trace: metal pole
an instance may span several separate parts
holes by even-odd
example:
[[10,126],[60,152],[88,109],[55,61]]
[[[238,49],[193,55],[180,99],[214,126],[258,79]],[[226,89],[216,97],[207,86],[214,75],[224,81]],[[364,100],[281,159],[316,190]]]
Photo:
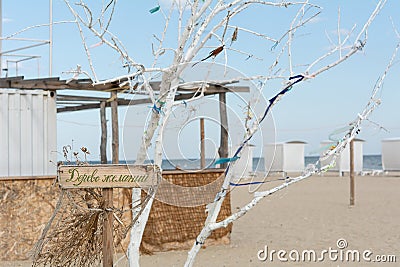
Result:
[[354,167],[354,141],[353,139],[350,143],[350,205],[353,206],[354,206],[355,202],[355,186]]
[[53,0],[50,0],[49,6],[50,5],[49,10],[50,8],[49,21],[49,76],[50,78],[53,73]]
[[49,77],[53,76],[52,75],[52,56],[53,34],[53,4],[52,0],[49,0]]

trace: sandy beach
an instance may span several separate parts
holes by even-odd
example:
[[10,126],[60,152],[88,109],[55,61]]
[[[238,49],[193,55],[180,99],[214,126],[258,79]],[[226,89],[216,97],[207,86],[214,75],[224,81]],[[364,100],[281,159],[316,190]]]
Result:
[[[314,176],[291,186],[262,200],[254,209],[234,223],[230,245],[211,246],[201,250],[196,259],[195,266],[355,266],[398,266],[400,259],[400,195],[398,191],[400,187],[400,176],[356,176],[356,189],[355,206],[349,207],[349,178],[334,176]],[[141,256],[141,266],[183,266],[188,251],[173,251]],[[232,211],[251,200],[251,195],[247,186],[234,188],[232,195]],[[277,251],[283,250],[287,253],[280,258],[288,262],[279,261],[276,253],[264,261],[258,259],[265,257],[266,245],[269,253],[273,250]],[[312,250],[316,252],[316,262],[302,261],[302,254],[305,250]],[[347,262],[346,257],[351,261],[353,256],[345,256],[348,250],[360,252],[360,262]],[[31,262],[0,262],[0,266],[30,266]],[[272,177],[270,182],[264,184],[261,189],[268,189],[283,182]],[[377,255],[381,260],[394,260],[386,255],[395,255],[397,263],[379,263],[375,261]],[[127,266],[126,259],[121,259],[116,266]],[[337,243],[339,239],[346,246],[340,250]],[[296,255],[294,250],[300,253],[299,261],[294,262]],[[331,249],[331,255],[322,251]],[[337,250],[337,261],[333,250]],[[339,260],[342,250],[343,260]],[[362,253],[366,253],[365,260]]]

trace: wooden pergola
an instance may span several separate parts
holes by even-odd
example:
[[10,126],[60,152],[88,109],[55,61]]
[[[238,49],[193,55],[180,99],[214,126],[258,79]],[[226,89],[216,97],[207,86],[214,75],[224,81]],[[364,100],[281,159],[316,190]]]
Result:
[[[106,148],[107,138],[106,115],[106,107],[111,107],[112,135],[112,163],[115,164],[119,163],[118,106],[123,106],[147,104],[152,102],[146,95],[139,99],[130,100],[119,96],[124,95],[130,90],[129,85],[129,81],[127,77],[94,84],[91,79],[84,79],[62,80],[58,77],[54,77],[35,79],[26,79],[22,76],[17,77],[12,77],[0,78],[0,88],[4,88],[24,90],[33,90],[37,89],[51,91],[56,98],[57,108],[57,113],[94,109],[100,109],[101,127],[101,142],[100,146],[101,164],[107,164]],[[249,92],[249,88],[241,86],[231,86],[227,84],[214,84],[208,83],[203,91],[204,95],[219,95],[220,105],[219,103],[221,125],[220,130],[220,141],[219,156],[224,158],[228,157],[228,122],[226,106],[226,93],[233,92]],[[113,260],[113,241],[112,224],[113,216],[111,211],[106,211],[106,218],[103,223],[103,261],[106,266],[112,266]],[[201,93],[198,86],[191,87],[187,85],[178,86],[176,100],[187,100]],[[76,90],[90,92],[106,92],[110,93],[110,97],[85,96],[67,93],[63,95],[62,90]],[[105,207],[112,205],[113,195],[113,188],[102,188],[102,194]],[[202,167],[204,167],[205,156],[204,145],[204,119],[201,119],[201,157]],[[150,84],[154,91],[160,90],[160,82],[151,82]]]
[[[129,92],[129,82],[128,77],[124,77],[94,84],[91,79],[80,79],[64,80],[57,77],[53,77],[33,79],[26,79],[22,76],[12,77],[0,78],[0,88],[4,88],[26,90],[33,90],[38,89],[52,91],[56,92],[57,113],[94,109],[100,109],[101,125],[101,130],[102,134],[100,152],[101,150],[101,162],[106,164],[106,139],[107,141],[106,115],[105,111],[106,107],[111,107],[112,111],[112,162],[118,164],[118,152],[119,148],[118,131],[118,106],[125,106],[145,104],[151,103],[151,100],[144,94],[142,98],[130,100],[120,96],[127,96]],[[226,107],[226,93],[240,93],[249,92],[249,87],[245,86],[235,86],[231,84],[224,84],[208,83],[204,91],[204,96],[213,95],[219,95],[220,106],[221,134],[219,153],[219,157],[228,157],[228,123]],[[184,85],[178,87],[175,100],[187,100],[199,94],[199,87]],[[110,93],[110,97],[85,96],[61,92],[64,90],[86,91],[89,95],[94,92],[106,92]],[[159,81],[149,82],[154,91],[159,91],[160,85]]]

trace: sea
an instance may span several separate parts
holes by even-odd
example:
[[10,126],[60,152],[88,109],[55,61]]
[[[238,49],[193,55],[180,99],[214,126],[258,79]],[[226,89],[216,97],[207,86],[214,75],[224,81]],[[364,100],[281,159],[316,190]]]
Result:
[[[162,170],[185,169],[200,169],[200,159],[173,159],[171,160],[163,160],[162,165]],[[378,170],[382,170],[382,164],[381,155],[363,155],[363,171]],[[264,158],[255,157],[253,160],[253,171],[260,172],[265,171]],[[305,165],[316,163],[320,156],[305,156]],[[211,159],[206,159],[206,168],[216,168],[215,163],[214,165],[215,160]],[[120,164],[130,164],[135,163],[132,161],[120,161]],[[97,164],[101,162],[95,161],[91,161],[90,164]],[[152,163],[149,161],[145,163]]]

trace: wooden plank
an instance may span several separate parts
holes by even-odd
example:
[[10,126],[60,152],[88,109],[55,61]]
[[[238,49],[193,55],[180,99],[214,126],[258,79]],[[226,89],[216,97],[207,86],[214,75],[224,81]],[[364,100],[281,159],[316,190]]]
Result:
[[43,125],[41,126],[43,129],[43,155],[42,153],[43,160],[42,162],[43,166],[43,170],[42,175],[47,174],[47,165],[49,161],[48,157],[48,153],[50,152],[48,148],[48,123],[49,125],[48,116],[48,102],[47,91],[44,91],[43,98],[43,112],[41,116],[43,116]]
[[6,90],[0,89],[0,105],[1,103],[0,110],[1,110],[0,115],[0,150],[3,155],[6,155],[1,157],[0,164],[0,176],[5,176],[9,175],[9,171],[8,173],[9,167],[9,159],[8,155],[9,151],[9,135],[8,131],[9,125],[9,94]]
[[[48,82],[52,82],[56,81],[60,82],[60,77],[45,77],[47,78],[31,79],[23,79],[24,81],[28,83],[35,82],[39,82],[43,81]],[[61,82],[63,82],[62,80]]]
[[110,98],[93,97],[87,96],[69,95],[65,95],[59,94],[57,96],[57,102],[61,101],[59,100],[68,101],[93,101],[98,102],[102,101],[106,101]]
[[100,103],[92,103],[94,104],[89,104],[74,106],[69,106],[65,107],[57,108],[57,113],[68,112],[79,111],[81,110],[96,109],[100,107]]
[[9,175],[13,175],[17,176],[21,175],[21,115],[21,111],[20,100],[21,96],[18,92],[14,94],[10,94],[9,99],[9,112],[8,110],[9,118],[9,126],[8,130],[9,138],[9,149],[8,153],[9,161]]
[[[34,89],[59,90],[65,89],[74,90],[102,91],[106,92],[115,90],[120,91],[130,88],[127,86],[119,87],[120,83],[127,81],[127,78],[121,78],[120,80],[106,83],[93,85],[93,80],[87,79],[73,80],[67,83],[67,81],[58,79],[60,77],[53,77],[37,79],[30,79],[24,80],[22,75],[21,77],[0,78],[0,88]],[[228,86],[225,84],[209,84],[209,85],[206,91],[210,93],[235,92],[249,92],[249,87],[245,86]],[[154,91],[159,91],[161,82],[157,81],[153,82],[149,82]],[[198,87],[188,88],[183,86],[178,88],[178,91],[188,91],[193,92],[198,90]]]
[[[94,103],[90,104],[87,104],[75,106],[70,106],[57,108],[57,113],[68,112],[84,110],[101,108],[100,107],[100,103]],[[118,106],[128,106],[133,105],[148,104],[152,101],[148,98],[144,98],[142,99],[127,100],[125,99],[118,99]],[[184,100],[192,98],[194,94],[193,93],[189,93],[187,94],[181,94],[176,96],[175,99],[177,101]],[[106,107],[110,107],[111,103],[110,102],[106,102]],[[212,94],[206,93],[205,92],[205,96],[211,95]]]
[[210,86],[206,91],[209,93],[240,93],[249,92],[250,90],[248,86],[223,86],[225,87],[219,86],[217,86],[213,85],[215,86]]
[[32,175],[43,175],[44,171],[43,167],[44,165],[43,160],[43,156],[45,152],[44,149],[44,144],[42,144],[46,141],[44,138],[44,103],[43,94],[32,95],[32,140],[34,140],[32,146],[32,150],[35,155],[38,155],[33,157],[33,170]]
[[32,94],[21,94],[21,128],[20,126],[21,132],[21,147],[23,148],[23,152],[21,155],[21,175],[25,176],[26,175],[33,175],[33,156],[32,145],[35,140],[32,139]]
[[62,188],[125,188],[148,187],[156,184],[158,176],[160,173],[159,169],[153,165],[137,165],[115,164],[98,164],[94,165],[87,165],[81,166],[71,165],[59,166],[59,181]]
[[41,176],[6,176],[0,177],[0,181],[6,181],[23,180],[41,180],[56,179],[56,176],[50,176],[45,175]]
[[16,76],[12,77],[0,78],[0,82],[11,80],[23,80],[24,78],[24,76]]
[[4,78],[0,78],[0,88],[12,88],[11,86],[11,82],[14,80],[23,80],[24,78],[24,76],[18,76],[14,77],[10,77]]

